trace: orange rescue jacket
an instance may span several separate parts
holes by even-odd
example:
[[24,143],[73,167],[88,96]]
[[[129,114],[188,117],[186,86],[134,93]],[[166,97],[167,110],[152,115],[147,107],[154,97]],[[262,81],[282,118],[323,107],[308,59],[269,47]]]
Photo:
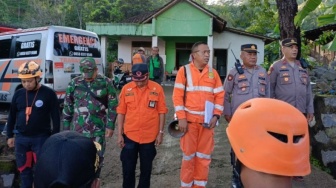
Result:
[[[183,66],[179,70],[177,74],[173,92],[173,101],[175,109],[176,114],[178,119],[182,119],[186,118],[188,122],[204,123],[205,100],[207,100],[214,103],[215,107],[213,113],[217,115],[221,115],[223,111],[224,97],[224,91],[222,83],[217,71],[213,69],[209,73],[209,67],[208,65],[200,72],[195,66],[193,62],[192,62],[187,65],[185,65],[186,69],[186,78],[185,75]],[[186,92],[185,103],[184,100],[184,90],[186,86]]]

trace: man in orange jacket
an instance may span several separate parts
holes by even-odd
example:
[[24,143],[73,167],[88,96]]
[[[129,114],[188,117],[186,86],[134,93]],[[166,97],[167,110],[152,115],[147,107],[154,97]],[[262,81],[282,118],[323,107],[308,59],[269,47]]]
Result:
[[141,63],[146,63],[145,49],[142,47],[140,47],[137,52],[138,53],[136,53],[133,55],[131,65],[133,65]]
[[[220,78],[217,71],[208,66],[210,51],[208,45],[203,42],[197,42],[192,46],[191,53],[192,61],[187,65],[179,69],[176,78],[173,94],[173,101],[180,131],[185,133],[183,137],[181,137],[180,144],[183,155],[180,177],[181,181],[181,187],[205,187],[208,179],[209,165],[211,161],[211,154],[214,148],[214,128],[223,111],[224,96],[224,92]],[[204,123],[205,111],[205,102],[208,101],[214,104],[214,108],[212,112],[213,116],[208,123]]]
[[168,110],[166,106],[163,88],[155,82],[149,80],[147,63],[133,65],[132,70],[132,77],[133,81],[125,85],[121,90],[119,104],[117,108],[118,138],[118,143],[122,150],[120,156],[122,162],[123,174],[123,188],[135,188],[135,172],[138,156],[140,157],[140,175],[138,188],[149,188],[152,168],[152,163],[156,155],[156,150],[155,146],[161,145],[163,139],[165,116]]

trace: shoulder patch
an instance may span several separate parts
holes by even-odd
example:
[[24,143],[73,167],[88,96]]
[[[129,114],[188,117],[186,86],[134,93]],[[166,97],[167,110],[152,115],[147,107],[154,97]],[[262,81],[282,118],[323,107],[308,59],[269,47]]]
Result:
[[229,74],[228,77],[228,81],[232,81],[233,79],[233,75]]

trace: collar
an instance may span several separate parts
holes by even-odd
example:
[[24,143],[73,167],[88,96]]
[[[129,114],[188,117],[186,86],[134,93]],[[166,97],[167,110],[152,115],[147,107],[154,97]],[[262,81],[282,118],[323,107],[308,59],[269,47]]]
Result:
[[[199,73],[199,70],[194,63],[194,62],[193,60],[190,64],[191,68],[194,69],[196,69]],[[208,72],[209,70],[209,65],[208,64],[203,68],[202,73],[204,72]]]
[[[284,57],[283,59],[282,57],[281,62],[281,63],[285,65],[289,64]],[[294,63],[299,66],[300,64],[301,63],[297,60],[295,60]]]

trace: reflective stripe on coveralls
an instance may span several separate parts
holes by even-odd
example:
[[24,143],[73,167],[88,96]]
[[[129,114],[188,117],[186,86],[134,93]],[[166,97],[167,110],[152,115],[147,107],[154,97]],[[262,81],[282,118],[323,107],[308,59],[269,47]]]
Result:
[[[186,81],[181,80],[178,76],[174,86],[179,92],[183,92],[185,87],[186,87],[187,102],[183,104],[175,104],[175,109],[176,113],[183,112],[187,115],[188,127],[188,131],[180,140],[181,149],[183,153],[183,157],[181,171],[181,187],[205,187],[208,179],[209,165],[211,161],[211,156],[214,146],[214,142],[213,137],[214,133],[214,129],[209,129],[202,126],[199,124],[204,122],[204,115],[205,113],[203,103],[207,100],[214,103],[215,107],[215,112],[221,114],[224,108],[223,105],[216,100],[216,96],[220,95],[224,95],[224,90],[218,75],[216,71],[213,78],[209,77],[208,66],[200,72],[192,63],[185,66],[186,68]],[[193,104],[196,100],[200,105],[195,108]],[[187,81],[187,86],[183,85]],[[180,120],[179,115],[177,114]]]

